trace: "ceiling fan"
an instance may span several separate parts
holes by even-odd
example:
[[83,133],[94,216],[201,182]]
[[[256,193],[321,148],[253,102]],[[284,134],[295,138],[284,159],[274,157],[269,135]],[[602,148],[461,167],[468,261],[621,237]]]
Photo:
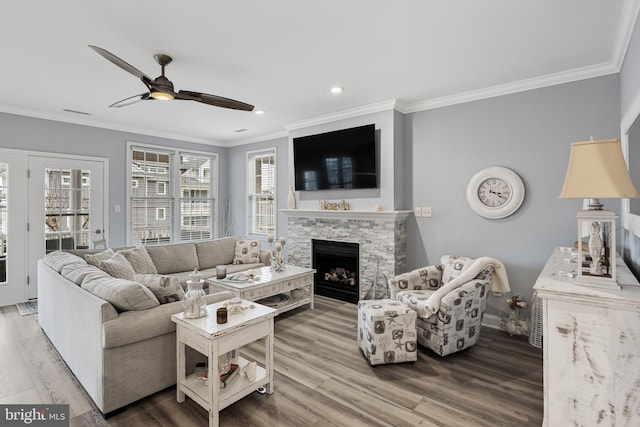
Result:
[[155,60],[161,67],[161,75],[154,79],[152,79],[131,65],[106,50],[96,46],[90,45],[88,46],[103,57],[141,80],[150,91],[127,98],[110,105],[110,107],[121,107],[145,100],[189,100],[219,107],[247,111],[252,111],[255,106],[231,99],[199,92],[181,90],[175,93],[173,84],[169,79],[165,77],[165,66],[169,65],[173,60],[169,55],[159,54],[154,55]]

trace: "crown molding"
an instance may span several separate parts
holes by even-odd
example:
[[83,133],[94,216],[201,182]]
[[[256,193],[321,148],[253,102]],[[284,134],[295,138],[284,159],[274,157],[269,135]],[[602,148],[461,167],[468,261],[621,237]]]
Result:
[[299,129],[346,119],[379,112],[393,110],[395,109],[404,113],[405,107],[399,103],[396,99],[389,100],[341,111],[290,123],[284,126],[287,131]]
[[253,137],[239,140],[226,143],[222,146],[229,147],[233,147],[250,144],[254,143],[267,141],[280,138],[288,137],[289,135],[288,131],[284,130],[268,134],[260,135]]
[[592,78],[615,73],[619,71],[612,62],[607,62],[564,72],[556,73],[540,77],[522,80],[514,82],[442,97],[427,100],[414,103],[407,106],[407,113],[415,112],[433,109],[511,94],[566,83]]
[[216,140],[209,140],[190,137],[183,135],[164,132],[158,132],[151,129],[147,129],[117,125],[111,123],[95,120],[91,115],[87,116],[80,115],[72,117],[65,115],[25,109],[22,109],[0,105],[0,112],[28,117],[91,127],[143,135],[166,139],[170,139],[201,144],[206,145],[224,147],[224,143]]
[[615,65],[618,72],[621,70],[631,39],[638,15],[640,12],[640,0],[626,0],[623,5],[623,7],[612,54],[612,61]]

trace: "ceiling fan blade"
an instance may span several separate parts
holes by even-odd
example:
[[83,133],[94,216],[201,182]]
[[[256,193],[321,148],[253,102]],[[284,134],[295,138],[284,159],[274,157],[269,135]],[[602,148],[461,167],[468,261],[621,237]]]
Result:
[[145,100],[149,99],[153,99],[154,98],[150,98],[150,93],[146,92],[148,93],[144,93],[127,98],[117,102],[109,106],[110,107],[115,107],[117,108],[126,106]]
[[190,91],[180,90],[176,95],[176,99],[192,100],[219,107],[239,110],[248,111],[252,111],[255,106],[235,100],[223,97],[203,93]]
[[149,86],[152,80],[151,78],[150,78],[139,70],[106,50],[96,46],[89,45],[90,48],[103,57],[118,66],[124,70],[141,79],[145,85]]

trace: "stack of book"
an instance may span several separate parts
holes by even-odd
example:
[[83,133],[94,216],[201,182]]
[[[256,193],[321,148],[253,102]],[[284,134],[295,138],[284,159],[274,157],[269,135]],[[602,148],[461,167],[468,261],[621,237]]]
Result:
[[232,363],[230,366],[229,370],[221,375],[220,376],[220,388],[225,388],[230,381],[234,378],[238,376],[238,374],[233,375],[238,369],[239,365]]

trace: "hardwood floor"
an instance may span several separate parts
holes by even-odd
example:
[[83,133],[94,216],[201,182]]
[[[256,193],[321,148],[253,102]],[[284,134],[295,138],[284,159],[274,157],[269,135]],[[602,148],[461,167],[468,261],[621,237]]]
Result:
[[[315,310],[297,309],[278,317],[275,324],[275,392],[271,395],[262,395],[256,392],[220,412],[221,426],[448,426],[541,426],[543,412],[542,353],[523,337],[511,337],[506,333],[488,328],[482,329],[480,342],[468,350],[441,358],[419,346],[418,362],[412,363],[370,366],[359,350],[356,343],[357,309],[356,305],[317,296]],[[207,413],[189,399],[181,404],[176,403],[175,386],[130,405],[127,409],[104,420],[42,333],[37,322],[37,315],[20,316],[14,305],[0,309],[0,403],[70,403],[70,426],[207,426]],[[253,348],[245,350],[250,356]]]

